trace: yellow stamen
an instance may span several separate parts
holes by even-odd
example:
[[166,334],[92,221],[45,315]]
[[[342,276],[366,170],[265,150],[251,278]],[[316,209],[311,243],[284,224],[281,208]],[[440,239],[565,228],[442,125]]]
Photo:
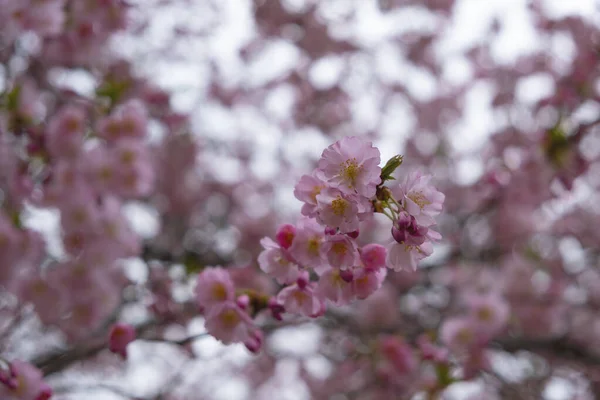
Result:
[[357,178],[362,170],[362,166],[359,166],[356,157],[348,160],[341,164],[341,171],[340,175],[348,182],[348,187],[351,188],[355,187]]
[[431,201],[430,201],[426,198],[422,192],[413,192],[406,196],[412,200],[412,201],[418,205],[420,209],[422,209],[427,205],[431,204]]
[[343,216],[345,213],[347,208],[348,202],[340,197],[339,195],[334,201],[333,199],[331,206],[334,214],[338,216]]
[[219,301],[223,301],[227,299],[227,291],[225,287],[222,283],[216,283],[216,284],[212,286],[212,295],[214,299]]
[[221,321],[221,322],[227,329],[231,329],[238,325],[240,318],[238,314],[235,310],[231,309],[224,311],[219,317]]
[[314,255],[318,255],[320,248],[320,239],[319,241],[318,237],[312,237],[308,242],[308,251],[309,253]]

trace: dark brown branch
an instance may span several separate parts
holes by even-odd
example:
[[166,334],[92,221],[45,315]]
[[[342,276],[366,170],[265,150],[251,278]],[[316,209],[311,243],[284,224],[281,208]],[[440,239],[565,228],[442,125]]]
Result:
[[496,340],[491,345],[507,352],[514,353],[520,351],[527,351],[548,357],[558,358],[567,361],[573,361],[588,366],[596,367],[600,366],[600,355],[592,352],[583,346],[563,336],[556,338],[507,338]]
[[[61,371],[67,368],[76,362],[93,357],[108,346],[106,338],[100,337],[96,337],[89,342],[69,348],[47,353],[37,357],[30,362],[41,370],[45,377]],[[157,326],[158,321],[150,321],[137,327],[137,337],[143,336],[147,332]]]

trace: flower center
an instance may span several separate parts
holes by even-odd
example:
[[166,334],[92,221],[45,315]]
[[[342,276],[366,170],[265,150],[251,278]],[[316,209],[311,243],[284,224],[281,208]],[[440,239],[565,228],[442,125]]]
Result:
[[430,205],[431,203],[424,195],[422,192],[413,192],[406,196],[412,200],[412,201],[418,205],[421,210],[427,205]]
[[76,118],[74,117],[67,119],[65,129],[67,133],[75,133],[79,131],[81,126],[80,121]]
[[298,305],[301,306],[303,305],[307,298],[307,295],[304,293],[300,291],[296,291],[293,296]]
[[332,201],[331,207],[333,211],[334,214],[338,216],[342,216],[345,214],[347,207],[347,201],[343,199],[339,196],[338,195],[336,199]]
[[317,255],[319,254],[320,246],[320,241],[318,237],[314,237],[308,240],[308,251],[310,254]]
[[238,314],[235,310],[231,309],[224,311],[220,316],[221,323],[222,323],[224,327],[228,329],[232,329],[239,323],[240,319],[239,315]]
[[359,166],[356,157],[348,160],[341,164],[342,169],[341,174],[344,179],[348,182],[348,187],[352,188],[356,185],[356,181],[362,169],[362,166]]
[[488,307],[483,307],[478,310],[477,314],[477,318],[482,321],[488,322],[492,320],[493,318],[493,311]]
[[132,150],[124,150],[121,154],[120,158],[122,163],[126,165],[130,165],[135,161],[136,155]]
[[225,287],[222,283],[217,283],[212,286],[212,295],[214,299],[219,301],[223,301],[227,299],[227,291]]
[[332,250],[335,254],[339,255],[343,255],[346,254],[347,249],[345,243],[341,242],[337,242],[332,245]]
[[466,328],[461,328],[457,335],[457,338],[460,343],[466,344],[470,343],[472,338],[472,334],[470,330]]
[[317,202],[316,197],[318,195],[319,195],[324,186],[320,185],[315,185],[317,186],[314,186],[312,191],[311,192],[310,196],[311,200],[315,203]]

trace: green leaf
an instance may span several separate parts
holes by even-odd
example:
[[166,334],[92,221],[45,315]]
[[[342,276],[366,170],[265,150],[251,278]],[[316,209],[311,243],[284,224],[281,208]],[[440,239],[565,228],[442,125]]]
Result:
[[387,161],[386,165],[381,169],[381,175],[382,183],[388,180],[393,180],[395,179],[392,175],[395,171],[397,167],[401,165],[403,161],[403,156],[397,155]]
[[435,370],[436,368],[436,373],[439,384],[443,387],[446,387],[455,382],[455,379],[451,377],[450,372],[450,368],[448,364],[437,364]]
[[21,87],[19,86],[15,86],[12,90],[7,93],[6,94],[6,99],[7,109],[11,111],[16,110],[18,106],[18,102],[20,94]]
[[561,125],[558,124],[547,131],[544,141],[544,148],[548,159],[557,166],[560,167],[566,159],[570,148],[568,139],[565,131]]
[[187,276],[192,275],[200,272],[206,267],[200,262],[200,258],[196,255],[192,253],[186,253],[183,259],[183,263],[185,270]]
[[101,97],[106,97],[110,99],[112,105],[116,104],[120,99],[129,87],[129,82],[126,81],[108,80],[96,89],[96,94]]

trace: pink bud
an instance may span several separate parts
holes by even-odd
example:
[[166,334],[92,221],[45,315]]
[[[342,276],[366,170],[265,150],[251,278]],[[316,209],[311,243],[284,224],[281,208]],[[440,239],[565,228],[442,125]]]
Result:
[[248,295],[241,295],[236,299],[236,303],[241,309],[246,310],[248,307],[250,303],[250,299]]
[[359,231],[357,228],[357,230],[350,232],[346,233],[346,235],[347,235],[353,239],[356,239],[359,235]]
[[330,227],[326,227],[324,231],[325,234],[328,235],[333,235],[337,234],[337,229],[335,228]]
[[136,336],[136,333],[135,329],[132,325],[123,323],[118,323],[113,325],[110,332],[109,337],[109,350],[114,353],[120,354],[123,358],[127,357],[126,349],[129,343],[135,340]]
[[361,260],[364,266],[368,270],[376,270],[380,268],[385,266],[387,251],[385,247],[379,244],[368,244],[363,247],[359,251]]
[[257,329],[251,336],[244,344],[249,351],[253,353],[256,353],[261,349],[263,341],[263,335],[261,331]]
[[271,311],[273,317],[278,320],[280,321],[283,319],[281,314],[286,311],[285,310],[284,306],[275,298],[277,297],[271,297],[268,301],[268,306]]
[[405,211],[401,211],[391,230],[393,238],[399,243],[405,243],[411,245],[420,245],[424,243],[426,239],[426,235],[428,232],[428,228],[417,224],[416,218]]
[[309,273],[306,271],[301,271],[297,279],[297,283],[298,287],[302,290],[307,286],[310,281]]
[[40,392],[36,398],[34,399],[37,400],[47,400],[51,398],[53,393],[51,388],[48,385],[44,384],[43,384]]
[[352,270],[340,270],[339,274],[340,276],[344,281],[349,283],[353,281],[354,278]]
[[278,243],[282,248],[287,249],[291,246],[294,238],[296,234],[296,229],[293,225],[289,224],[285,224],[280,226],[276,234],[276,239]]

